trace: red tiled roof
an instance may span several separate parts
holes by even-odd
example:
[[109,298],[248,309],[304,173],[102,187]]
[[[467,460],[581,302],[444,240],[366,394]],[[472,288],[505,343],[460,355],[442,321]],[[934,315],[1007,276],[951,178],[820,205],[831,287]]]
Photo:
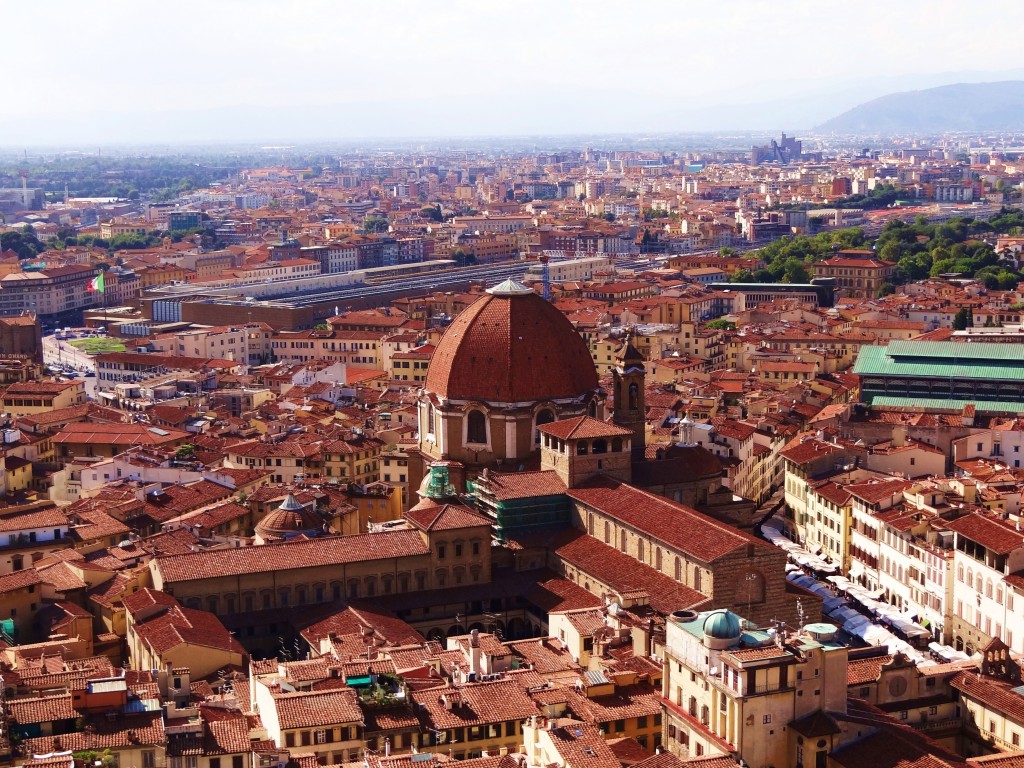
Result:
[[1012,685],[1004,681],[984,676],[972,671],[962,671],[950,680],[951,686],[959,691],[964,695],[982,703],[989,709],[1000,712],[1012,718],[1018,723],[1024,723],[1024,696],[1014,690]]
[[882,666],[892,661],[893,655],[885,655],[862,659],[851,659],[848,664],[847,671],[848,686],[861,685],[878,680],[880,672]]
[[427,531],[453,530],[476,527],[490,526],[490,520],[469,508],[460,505],[445,504],[441,505],[427,506],[412,509],[405,513],[405,517],[416,526],[422,530]]
[[69,521],[66,512],[55,506],[49,506],[41,509],[17,512],[17,513],[0,516],[0,533],[11,533],[19,531],[27,531],[37,528],[46,528],[67,526]]
[[650,607],[665,614],[684,608],[693,608],[703,605],[709,598],[697,591],[687,587],[590,536],[581,532],[569,530],[563,533],[553,543],[553,554],[595,579],[622,593],[640,591],[648,593]]
[[[423,705],[419,710],[421,722],[428,726],[439,730],[525,719],[537,714],[537,708],[522,688],[515,680],[504,680],[466,685],[458,689],[449,687],[427,689],[413,694],[414,702]],[[448,710],[441,696],[452,702],[452,708]]]
[[62,695],[25,698],[16,698],[8,700],[8,708],[11,718],[22,725],[67,720],[73,720],[79,715],[72,705],[70,692]]
[[128,443],[135,445],[146,444],[160,445],[188,437],[187,432],[171,428],[163,429],[155,433],[152,427],[136,424],[119,424],[74,422],[64,425],[52,439],[55,444],[74,444],[89,443],[122,445]]
[[482,475],[478,480],[478,484],[485,486],[486,490],[494,496],[497,501],[502,501],[525,498],[560,495],[566,493],[566,486],[555,471],[546,470],[544,471],[509,472],[488,472],[485,479]]
[[0,576],[0,594],[3,594],[30,587],[36,586],[43,583],[43,579],[39,575],[34,569],[28,569]]
[[429,550],[417,530],[395,530],[369,534],[291,541],[257,546],[165,556],[156,558],[156,566],[165,584],[199,579],[311,567],[328,566],[342,563],[429,554]]
[[532,292],[516,295],[484,294],[453,321],[438,344],[433,356],[425,383],[426,390],[446,398],[498,402],[531,402],[579,397],[597,388],[598,378],[587,344],[558,309]]
[[322,692],[300,692],[277,694],[273,696],[281,729],[307,728],[355,723],[363,724],[363,716],[358,704],[355,692],[350,689],[336,689]]
[[1005,523],[981,514],[972,513],[946,523],[947,527],[962,536],[983,546],[997,554],[1008,554],[1024,546],[1024,533]]
[[628,436],[633,435],[632,430],[608,423],[583,415],[546,424],[539,427],[539,431],[563,440],[578,439],[588,439],[605,437]]
[[578,488],[570,489],[567,493],[573,499],[646,533],[650,534],[706,563],[711,563],[719,558],[750,546],[771,550],[770,545],[686,506],[607,477],[598,477]]
[[54,736],[48,736],[24,740],[20,745],[26,754],[47,754],[57,751],[79,751],[127,748],[137,749],[139,745],[152,746],[163,746],[166,742],[162,710],[140,714],[122,715],[116,718],[94,717],[87,719],[88,730]]

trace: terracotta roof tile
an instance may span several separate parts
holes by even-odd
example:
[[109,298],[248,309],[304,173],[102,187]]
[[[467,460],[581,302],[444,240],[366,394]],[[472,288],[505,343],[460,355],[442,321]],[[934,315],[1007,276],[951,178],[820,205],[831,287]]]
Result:
[[494,402],[525,402],[577,398],[597,388],[597,375],[587,344],[558,309],[531,291],[520,295],[504,295],[484,294],[456,317],[437,345],[425,382],[425,389],[446,398],[471,400],[484,399]]
[[561,559],[619,592],[626,593],[637,591],[647,592],[649,605],[659,612],[667,614],[682,608],[693,608],[703,605],[709,598],[693,589],[685,586],[588,535],[577,531],[567,531],[559,536],[552,544],[552,552]]
[[324,692],[308,692],[280,693],[273,696],[280,727],[284,729],[305,728],[353,723],[363,724],[363,717],[354,691],[350,689],[338,689]]
[[417,530],[396,530],[360,535],[299,540],[256,546],[157,557],[156,566],[165,584],[204,578],[267,572],[297,568],[335,565],[340,563],[429,554],[429,550]]
[[604,437],[631,436],[633,431],[614,424],[605,422],[584,415],[552,422],[538,427],[541,432],[563,440],[578,439],[588,439]]
[[710,563],[720,558],[748,547],[771,549],[766,543],[715,520],[691,508],[607,477],[600,477],[567,492],[571,498],[666,542],[706,563]]

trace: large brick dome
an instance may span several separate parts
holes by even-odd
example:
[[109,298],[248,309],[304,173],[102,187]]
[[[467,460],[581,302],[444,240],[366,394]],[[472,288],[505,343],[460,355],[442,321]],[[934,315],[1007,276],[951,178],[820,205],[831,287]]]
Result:
[[561,312],[530,289],[512,281],[506,281],[492,289],[456,317],[438,344],[433,354],[425,383],[425,390],[448,399],[512,403],[579,398],[599,387],[596,370],[586,343]]

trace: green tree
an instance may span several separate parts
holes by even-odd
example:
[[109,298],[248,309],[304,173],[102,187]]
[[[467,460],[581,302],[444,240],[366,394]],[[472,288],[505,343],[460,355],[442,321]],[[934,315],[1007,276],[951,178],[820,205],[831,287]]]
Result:
[[444,219],[440,204],[432,205],[422,207],[419,213],[421,217],[439,223],[443,221]]
[[730,282],[739,283],[752,283],[757,282],[757,280],[752,272],[747,269],[740,269],[733,273],[730,279]]
[[378,216],[369,216],[364,219],[363,226],[363,230],[368,233],[381,233],[389,231],[390,224],[386,218]]
[[27,225],[19,230],[10,230],[0,233],[0,251],[10,250],[16,253],[21,260],[33,258],[44,250],[46,246],[38,238],[33,228]]
[[972,325],[972,317],[970,309],[966,307],[961,307],[956,314],[953,320],[952,326],[954,330],[964,330]]
[[802,262],[796,259],[790,259],[785,263],[782,276],[783,282],[800,284],[809,282],[809,276],[806,268]]
[[734,323],[723,318],[712,320],[706,323],[704,327],[715,330],[735,330],[736,327]]

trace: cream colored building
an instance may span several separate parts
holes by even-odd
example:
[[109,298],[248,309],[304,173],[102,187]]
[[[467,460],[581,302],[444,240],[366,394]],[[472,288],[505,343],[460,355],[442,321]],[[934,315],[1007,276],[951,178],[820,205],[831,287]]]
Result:
[[[846,713],[848,648],[834,639],[835,628],[830,625],[810,625],[800,632],[779,634],[755,628],[733,613],[721,610],[705,613],[681,611],[669,616],[666,625],[665,675],[663,681],[666,714],[663,746],[682,759],[720,755],[734,756],[753,768],[812,764],[792,724],[820,711]],[[827,752],[834,746],[833,737],[814,749]]]
[[159,335],[149,340],[149,345],[153,350],[167,354],[198,358],[202,357],[242,362],[248,364],[256,364],[269,353],[272,330],[269,326],[261,322],[254,322],[240,326],[197,327],[184,331]]

